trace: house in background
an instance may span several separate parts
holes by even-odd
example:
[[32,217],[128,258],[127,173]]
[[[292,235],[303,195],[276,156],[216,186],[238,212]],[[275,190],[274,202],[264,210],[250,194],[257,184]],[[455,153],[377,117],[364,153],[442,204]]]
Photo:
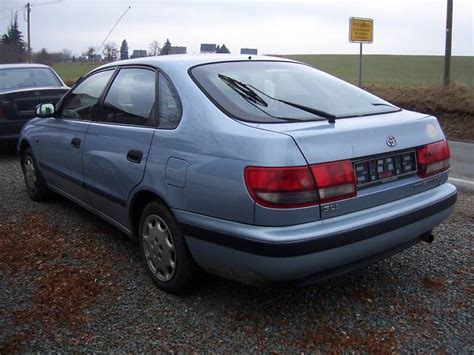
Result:
[[148,54],[147,55],[147,50],[134,50],[131,56],[130,57],[131,59],[138,58],[146,57]]
[[216,53],[216,44],[210,44],[202,43],[200,47],[200,53]]
[[242,48],[241,47],[240,54],[249,55],[257,55],[258,53],[258,49],[254,48]]
[[90,57],[90,61],[95,62],[99,62],[103,60],[102,56],[99,54],[95,54]]
[[187,54],[187,47],[183,46],[171,46],[170,51],[169,49],[169,54]]

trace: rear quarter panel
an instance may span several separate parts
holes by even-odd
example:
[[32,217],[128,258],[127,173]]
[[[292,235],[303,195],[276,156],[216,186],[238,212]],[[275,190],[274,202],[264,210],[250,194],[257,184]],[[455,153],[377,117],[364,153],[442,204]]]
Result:
[[[174,130],[157,130],[153,138],[144,179],[140,188],[156,191],[173,209],[183,210],[238,222],[254,224],[255,220],[255,204],[247,192],[244,181],[244,170],[246,166],[290,166],[307,164],[292,138],[284,134],[258,129],[244,125],[226,116],[216,107],[207,98],[192,81],[184,69],[166,72],[174,83],[182,101],[183,115],[179,126]],[[166,167],[170,157],[186,161],[184,188],[166,180]],[[311,217],[318,216],[317,208],[310,211]]]

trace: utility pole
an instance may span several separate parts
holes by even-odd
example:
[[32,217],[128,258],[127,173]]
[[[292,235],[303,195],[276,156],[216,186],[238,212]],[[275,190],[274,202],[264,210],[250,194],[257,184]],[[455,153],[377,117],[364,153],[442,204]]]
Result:
[[362,60],[363,44],[361,41],[360,46],[359,64],[359,78],[358,83],[359,87],[362,87]]
[[453,5],[453,0],[447,0],[447,9],[446,32],[445,54],[444,67],[444,86],[449,85],[450,81],[450,68],[451,60],[452,38],[452,27]]
[[30,24],[30,17],[31,7],[29,1],[26,6],[27,12],[27,37],[28,52],[27,54],[28,62],[31,63],[31,43]]

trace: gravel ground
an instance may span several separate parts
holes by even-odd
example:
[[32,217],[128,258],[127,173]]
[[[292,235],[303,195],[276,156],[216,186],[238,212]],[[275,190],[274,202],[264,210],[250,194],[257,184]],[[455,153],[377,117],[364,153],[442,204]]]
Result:
[[330,351],[405,352],[409,351],[463,353],[474,352],[473,309],[473,235],[474,227],[473,194],[461,192],[454,215],[434,231],[437,238],[433,244],[420,244],[402,253],[371,266],[310,287],[284,290],[259,289],[210,276],[203,278],[201,288],[183,297],[169,295],[156,289],[142,266],[137,245],[101,220],[59,196],[50,202],[40,204],[30,201],[25,190],[18,161],[13,151],[5,152],[4,146],[0,155],[0,353],[44,351],[124,351],[131,352],[155,350],[176,351],[256,352],[265,351]]

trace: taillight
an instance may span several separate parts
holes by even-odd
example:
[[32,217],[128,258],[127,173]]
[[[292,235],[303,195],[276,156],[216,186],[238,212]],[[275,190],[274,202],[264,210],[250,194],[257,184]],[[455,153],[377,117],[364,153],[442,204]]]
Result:
[[450,154],[449,147],[447,141],[443,140],[438,142],[426,145],[417,149],[418,175],[422,177],[427,177],[446,170],[450,168],[450,160],[449,162]]
[[270,168],[262,167],[247,167],[245,170],[245,182],[248,190],[253,199],[259,204],[267,207],[282,208],[293,208],[314,205],[318,203],[317,193],[312,175],[310,169],[306,165],[301,167]]
[[0,106],[0,118],[2,118],[6,116],[6,113],[5,108]]
[[315,179],[320,199],[320,203],[324,203],[339,200],[356,196],[356,189],[355,180],[352,163],[350,160],[343,160],[334,162],[311,165],[311,170]]
[[278,208],[293,208],[309,206],[339,200],[356,196],[356,191],[355,180],[353,171],[352,162],[348,160],[340,161],[308,166],[276,168],[256,167],[247,167],[245,170],[245,182],[250,195],[259,204],[267,207]]

